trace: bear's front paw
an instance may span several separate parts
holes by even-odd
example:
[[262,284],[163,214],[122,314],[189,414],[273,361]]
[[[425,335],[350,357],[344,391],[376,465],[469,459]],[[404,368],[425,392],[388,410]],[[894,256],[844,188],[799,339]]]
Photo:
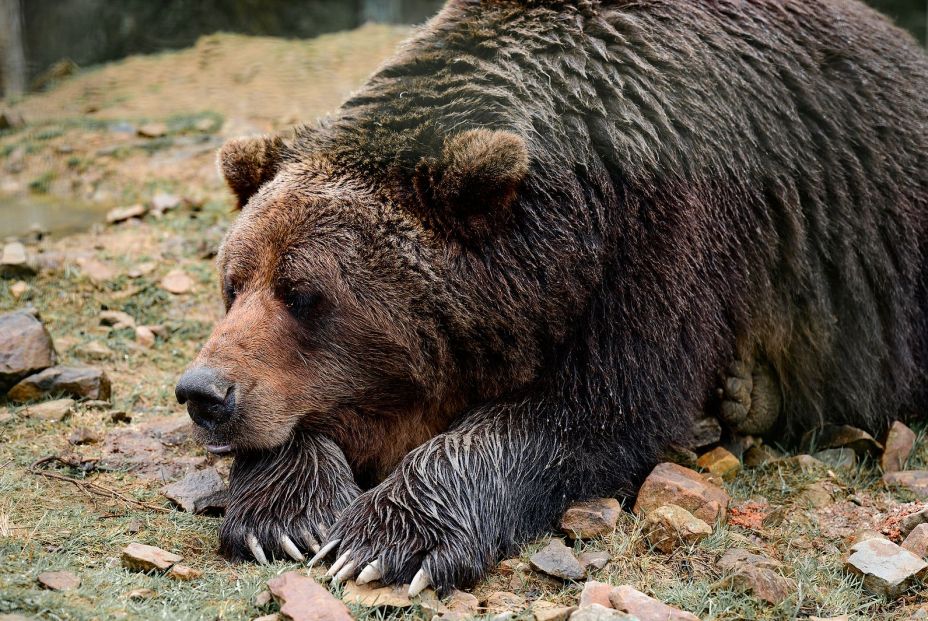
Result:
[[291,558],[302,562],[307,551],[319,552],[319,542],[328,539],[330,529],[340,514],[360,493],[343,455],[336,445],[326,438],[305,436],[292,439],[288,445],[274,452],[246,453],[237,455],[230,474],[229,503],[225,519],[220,529],[220,553],[233,560],[252,558],[260,563],[267,563],[269,559]]
[[443,594],[456,587],[470,586],[482,577],[498,556],[500,544],[494,537],[480,531],[475,526],[480,516],[469,514],[475,509],[468,503],[456,507],[458,499],[448,497],[445,489],[433,495],[431,490],[421,490],[416,494],[409,487],[389,478],[379,486],[361,495],[342,515],[332,530],[332,538],[310,563],[310,567],[338,546],[337,558],[327,573],[338,583],[356,576],[358,584],[377,581],[386,584],[409,584],[409,596],[415,596],[430,585]]

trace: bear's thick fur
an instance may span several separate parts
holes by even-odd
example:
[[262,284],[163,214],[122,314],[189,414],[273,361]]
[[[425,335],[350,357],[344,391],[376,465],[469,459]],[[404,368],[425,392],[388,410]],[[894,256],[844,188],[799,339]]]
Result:
[[340,580],[376,561],[363,577],[447,588],[474,582],[504,552],[549,527],[570,500],[605,494],[632,495],[664,447],[682,437],[715,388],[717,373],[734,361],[757,361],[776,385],[777,432],[793,433],[833,420],[874,430],[928,406],[928,59],[911,38],[856,0],[453,0],[325,124],[290,137],[233,142],[222,151],[222,168],[244,208],[224,244],[219,261],[229,311],[193,367],[220,374],[231,413],[200,433],[237,451],[230,512],[222,531],[223,551],[232,556],[294,555],[336,540]]

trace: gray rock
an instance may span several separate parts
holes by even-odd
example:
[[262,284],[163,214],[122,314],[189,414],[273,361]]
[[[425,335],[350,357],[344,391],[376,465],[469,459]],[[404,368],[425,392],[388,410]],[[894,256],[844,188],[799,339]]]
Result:
[[8,398],[14,401],[21,402],[35,400],[49,395],[63,394],[80,399],[109,400],[111,394],[111,386],[110,381],[106,374],[101,370],[89,367],[74,367],[56,366],[27,377],[11,388],[8,393]]
[[166,486],[162,490],[162,494],[186,511],[191,513],[218,512],[223,511],[226,507],[228,499],[228,490],[215,468],[207,468],[203,470],[192,472],[179,481]]
[[25,248],[20,242],[10,242],[4,245],[0,258],[0,277],[4,278],[15,279],[25,278],[35,276],[37,272],[35,265],[31,263],[28,259]]
[[23,378],[49,367],[56,362],[56,354],[50,335],[40,320],[27,311],[17,311],[0,315],[0,393],[5,392]]
[[803,438],[803,444],[810,447],[814,441],[819,450],[835,448],[850,448],[859,456],[870,455],[875,457],[881,453],[884,448],[870,434],[860,429],[847,425],[827,425],[819,429],[808,432]]
[[589,606],[579,608],[570,615],[570,621],[639,621],[636,617],[620,611],[597,604],[593,604]]
[[695,420],[691,427],[690,436],[686,442],[687,448],[696,449],[718,443],[721,439],[722,433],[722,428],[720,423],[717,418],[710,416]]
[[586,569],[592,568],[597,569],[602,569],[610,561],[610,554],[604,551],[587,551],[580,554],[579,559],[578,559],[582,567]]
[[586,571],[574,556],[571,550],[559,539],[552,539],[546,547],[530,557],[530,562],[533,568],[548,575],[567,580],[580,580],[586,576]]
[[813,457],[833,468],[851,469],[855,467],[857,462],[857,455],[853,449],[844,447],[846,448],[836,448],[823,450],[814,454]]
[[917,579],[924,577],[928,570],[928,565],[922,559],[888,540],[875,538],[859,542],[851,548],[851,553],[846,562],[845,567],[851,573],[862,576],[864,588],[873,593],[889,598],[894,598],[903,592]]

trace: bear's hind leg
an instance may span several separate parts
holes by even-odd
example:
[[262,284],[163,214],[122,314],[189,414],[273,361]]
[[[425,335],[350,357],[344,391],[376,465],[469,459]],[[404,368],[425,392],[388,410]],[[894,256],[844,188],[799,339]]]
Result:
[[233,560],[253,558],[261,564],[273,558],[290,558],[302,562],[305,551],[318,552],[320,543],[330,536],[328,532],[340,514],[360,493],[342,451],[328,438],[302,435],[292,438],[288,444],[278,450],[238,454],[230,472],[229,501],[225,519],[220,529],[220,553]]
[[721,420],[736,432],[749,435],[764,435],[772,431],[779,419],[781,410],[781,399],[779,383],[774,370],[768,363],[757,360],[744,361],[737,360],[721,373],[721,386],[718,391],[721,401],[719,411]]

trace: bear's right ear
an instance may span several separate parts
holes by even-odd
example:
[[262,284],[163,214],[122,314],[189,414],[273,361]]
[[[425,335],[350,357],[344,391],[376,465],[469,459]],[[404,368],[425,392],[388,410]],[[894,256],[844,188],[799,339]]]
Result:
[[285,148],[284,141],[278,136],[261,136],[246,138],[238,138],[230,140],[223,145],[219,153],[219,167],[224,178],[238,200],[238,207],[242,208],[261,186],[272,179],[278,172]]

